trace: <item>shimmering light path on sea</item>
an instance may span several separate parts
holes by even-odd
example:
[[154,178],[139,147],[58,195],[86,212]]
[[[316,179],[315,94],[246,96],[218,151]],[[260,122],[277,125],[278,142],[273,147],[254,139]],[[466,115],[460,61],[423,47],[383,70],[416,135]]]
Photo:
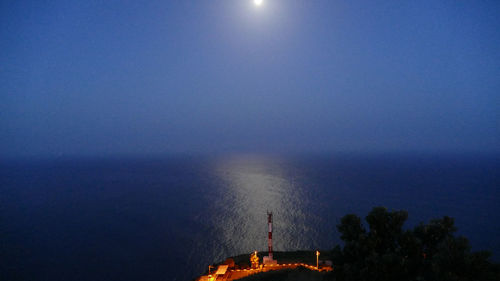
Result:
[[[295,180],[296,175],[290,170],[283,169],[285,166],[282,159],[251,155],[239,155],[220,158],[207,168],[213,173],[218,184],[210,191],[211,195],[207,201],[206,212],[200,214],[199,220],[206,221],[211,235],[209,243],[212,248],[210,255],[214,260],[222,260],[227,256],[267,249],[267,211],[271,211],[275,214],[273,248],[281,250],[306,249],[321,242],[318,236],[318,230],[311,228],[311,223],[305,220],[310,219],[315,215],[306,212],[312,202],[303,189]],[[192,250],[192,257],[197,256],[198,250]],[[200,245],[204,249],[208,248]]]
[[[221,190],[221,202],[229,214],[218,219],[214,223],[225,226],[222,230],[225,239],[236,251],[247,252],[257,249],[267,249],[267,211],[273,211],[276,219],[274,224],[276,235],[276,242],[275,247],[280,249],[301,247],[299,239],[295,239],[296,235],[304,235],[306,231],[303,227],[306,225],[303,207],[305,198],[300,188],[294,186],[293,179],[283,171],[279,164],[263,157],[239,157],[225,158],[216,166],[216,171],[226,183]],[[229,218],[231,221],[222,221]]]

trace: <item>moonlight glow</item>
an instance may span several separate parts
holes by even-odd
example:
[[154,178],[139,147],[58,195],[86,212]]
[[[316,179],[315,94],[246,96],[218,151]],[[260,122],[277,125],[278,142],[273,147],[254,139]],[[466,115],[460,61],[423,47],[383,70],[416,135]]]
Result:
[[254,0],[254,4],[258,6],[262,5],[263,1],[264,0]]

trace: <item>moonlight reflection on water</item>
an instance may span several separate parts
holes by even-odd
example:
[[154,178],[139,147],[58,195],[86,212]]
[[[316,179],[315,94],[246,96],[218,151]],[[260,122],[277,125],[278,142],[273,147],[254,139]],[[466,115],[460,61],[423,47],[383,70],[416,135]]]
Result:
[[217,165],[217,172],[225,182],[221,202],[230,214],[230,221],[225,223],[226,227],[223,231],[224,239],[238,252],[247,252],[257,249],[266,249],[267,237],[266,211],[273,211],[275,215],[275,230],[276,236],[275,249],[295,248],[301,245],[293,233],[301,232],[305,216],[302,209],[303,205],[302,199],[303,195],[299,187],[293,183],[293,179],[282,170],[279,164],[264,157],[237,157],[225,159]]
[[213,218],[213,224],[222,226],[219,231],[226,248],[233,254],[246,253],[255,250],[267,249],[267,219],[266,212],[271,210],[274,214],[274,230],[273,245],[275,250],[284,250],[299,249],[310,246],[310,240],[314,238],[315,232],[306,227],[307,212],[305,210],[309,201],[302,186],[295,181],[293,170],[287,170],[279,159],[253,156],[237,156],[220,159],[215,166],[215,172],[223,182],[219,187],[219,197],[214,206],[221,215]]
[[315,210],[314,200],[308,191],[310,187],[301,180],[304,175],[286,159],[276,157],[257,155],[234,155],[213,160],[206,166],[207,180],[206,186],[201,187],[199,213],[194,221],[195,225],[202,225],[202,231],[192,234],[192,240],[195,245],[191,250],[189,259],[194,263],[208,264],[223,260],[228,257],[258,251],[267,250],[267,211],[272,211],[274,215],[273,226],[273,250],[278,251],[305,249],[319,246],[326,239],[319,239],[321,232],[317,226],[318,222]]

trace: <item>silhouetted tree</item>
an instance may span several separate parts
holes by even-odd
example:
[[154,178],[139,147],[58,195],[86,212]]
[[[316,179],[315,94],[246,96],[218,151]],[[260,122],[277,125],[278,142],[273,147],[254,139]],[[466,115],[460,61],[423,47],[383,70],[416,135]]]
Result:
[[332,252],[334,267],[334,272],[331,278],[338,280],[382,280],[386,281],[395,280],[441,280],[445,281],[480,280],[500,280],[500,274],[499,265],[492,263],[488,252],[481,252],[471,253],[469,243],[466,238],[453,236],[456,229],[453,218],[447,217],[432,220],[427,224],[420,224],[412,230],[403,230],[403,226],[409,215],[406,211],[389,211],[383,207],[374,207],[366,218],[369,228],[368,233],[357,215],[351,214],[344,216],[337,227],[344,242],[344,247],[337,246]]

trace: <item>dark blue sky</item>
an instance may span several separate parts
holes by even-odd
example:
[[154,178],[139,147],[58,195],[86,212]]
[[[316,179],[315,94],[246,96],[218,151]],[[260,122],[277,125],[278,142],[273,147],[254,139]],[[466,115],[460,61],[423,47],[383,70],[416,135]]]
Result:
[[8,0],[0,2],[0,155],[9,156],[142,154],[197,152],[334,152],[343,151],[378,152],[382,151],[475,152],[496,153],[500,151],[500,1],[401,1],[267,0],[262,7],[256,8],[252,0],[168,1],[79,1],[69,0],[33,1]]

